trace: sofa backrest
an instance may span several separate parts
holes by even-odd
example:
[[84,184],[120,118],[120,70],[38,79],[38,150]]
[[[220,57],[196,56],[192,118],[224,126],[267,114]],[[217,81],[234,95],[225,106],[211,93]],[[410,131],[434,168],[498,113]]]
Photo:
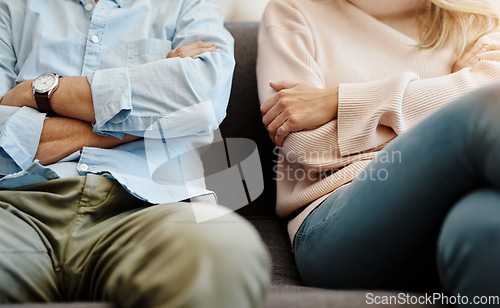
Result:
[[226,118],[221,125],[220,129],[224,138],[246,138],[254,141],[257,145],[259,151],[264,181],[264,193],[248,206],[241,208],[238,212],[245,216],[275,216],[275,207],[276,189],[273,169],[275,158],[273,152],[274,146],[269,137],[267,132],[262,123],[257,90],[256,73],[257,39],[259,22],[226,22],[225,26],[231,33],[235,39],[235,53],[236,65],[230,99]]

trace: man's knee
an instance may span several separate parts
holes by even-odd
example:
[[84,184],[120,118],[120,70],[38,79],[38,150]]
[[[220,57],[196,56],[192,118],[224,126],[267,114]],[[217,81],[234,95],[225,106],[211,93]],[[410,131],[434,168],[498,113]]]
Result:
[[[259,236],[252,226],[238,215],[231,213],[217,217],[213,219],[198,223],[192,207],[186,204],[168,204],[154,207],[135,214],[138,226],[133,236],[120,253],[123,257],[108,281],[108,287],[121,290],[120,297],[132,306],[139,305],[145,307],[163,305],[194,307],[199,306],[214,307],[234,306],[237,302],[239,307],[257,307],[261,305],[269,279],[269,257]],[[195,210],[203,212],[215,212],[220,211],[211,204],[206,207]],[[116,282],[127,282],[119,289]],[[130,299],[130,292],[138,295]]]

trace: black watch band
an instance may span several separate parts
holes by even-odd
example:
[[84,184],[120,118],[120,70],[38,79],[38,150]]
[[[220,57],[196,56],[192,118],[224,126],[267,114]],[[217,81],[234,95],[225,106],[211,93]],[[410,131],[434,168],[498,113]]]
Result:
[[40,93],[35,93],[34,97],[37,104],[38,108],[39,111],[48,115],[54,115],[56,114],[52,108],[50,102],[50,100],[47,93],[42,94]]
[[39,111],[45,113],[50,116],[54,116],[58,114],[53,110],[53,109],[51,105],[51,100],[50,102],[51,97],[58,88],[59,86],[59,82],[62,76],[61,76],[54,73],[51,75],[54,75],[58,77],[58,79],[57,83],[54,88],[47,92],[43,93],[37,92],[35,89],[33,95],[37,105]]

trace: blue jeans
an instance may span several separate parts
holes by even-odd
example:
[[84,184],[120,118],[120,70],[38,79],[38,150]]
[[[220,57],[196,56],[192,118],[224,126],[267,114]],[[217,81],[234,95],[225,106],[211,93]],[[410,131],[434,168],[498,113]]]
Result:
[[448,292],[472,298],[477,295],[500,295],[500,84],[471,93],[439,110],[390,143],[353,182],[333,194],[311,213],[298,231],[295,241],[295,259],[304,284],[330,288],[418,288],[422,285],[432,288],[441,284]]

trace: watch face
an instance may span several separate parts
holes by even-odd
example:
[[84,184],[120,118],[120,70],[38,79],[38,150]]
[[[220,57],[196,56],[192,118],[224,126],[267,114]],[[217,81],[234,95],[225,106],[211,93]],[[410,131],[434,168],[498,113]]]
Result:
[[44,93],[48,92],[54,88],[58,80],[58,79],[57,75],[53,74],[44,74],[35,79],[34,84],[36,91],[40,93]]

